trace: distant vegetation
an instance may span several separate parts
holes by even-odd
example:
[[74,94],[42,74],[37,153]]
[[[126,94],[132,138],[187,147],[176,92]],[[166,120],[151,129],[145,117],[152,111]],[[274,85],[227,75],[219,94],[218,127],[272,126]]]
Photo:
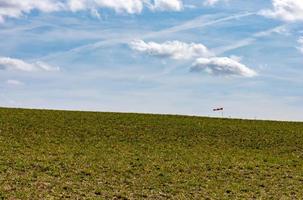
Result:
[[0,199],[303,199],[303,123],[297,123],[219,119],[195,117],[105,113],[73,112],[38,110],[4,109],[0,110]]

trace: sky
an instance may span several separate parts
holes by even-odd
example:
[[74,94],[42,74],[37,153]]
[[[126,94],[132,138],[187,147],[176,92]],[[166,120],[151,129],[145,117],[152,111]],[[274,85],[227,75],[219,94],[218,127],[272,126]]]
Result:
[[303,0],[112,0],[0,0],[0,107],[12,107],[96,111],[148,113],[175,114],[219,117],[221,113],[212,111],[213,108],[224,107],[224,117],[238,118],[303,121]]

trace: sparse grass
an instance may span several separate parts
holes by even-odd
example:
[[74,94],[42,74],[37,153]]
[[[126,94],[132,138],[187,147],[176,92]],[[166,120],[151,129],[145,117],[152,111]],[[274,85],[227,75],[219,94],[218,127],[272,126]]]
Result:
[[6,109],[2,108],[0,112],[0,199],[303,199],[303,123],[294,123],[216,119],[193,117],[129,114],[74,112],[36,110]]

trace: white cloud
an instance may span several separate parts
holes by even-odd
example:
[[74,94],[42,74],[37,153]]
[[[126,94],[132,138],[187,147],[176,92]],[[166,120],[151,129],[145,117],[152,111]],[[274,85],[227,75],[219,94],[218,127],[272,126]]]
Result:
[[18,18],[24,15],[25,14],[29,13],[34,10],[38,10],[44,12],[52,12],[61,10],[63,7],[63,3],[57,0],[0,0],[0,22],[2,22],[8,17],[14,18]]
[[298,48],[301,53],[303,53],[303,36],[301,37],[300,37],[298,41],[299,45],[299,47]]
[[24,85],[24,83],[20,81],[16,80],[8,80],[7,79],[6,84],[14,86],[20,86]]
[[303,1],[301,0],[272,0],[273,8],[272,10],[263,10],[259,13],[262,15],[267,17],[280,19],[286,21],[303,21]]
[[146,6],[152,10],[163,11],[179,11],[183,9],[183,2],[180,0],[152,0],[154,1],[148,0],[95,0],[68,0],[67,4],[69,9],[75,12],[76,11],[87,10],[91,9],[106,8],[112,9],[119,13],[137,14],[141,13],[144,7],[145,6]]
[[75,12],[76,11],[86,10],[102,8],[107,8],[112,9],[119,13],[125,12],[126,13],[133,14],[137,14],[142,12],[144,4],[144,0],[68,0],[67,4],[69,9]]
[[192,43],[186,43],[178,41],[168,41],[164,43],[149,42],[147,43],[142,40],[135,40],[129,44],[132,49],[139,52],[144,53],[155,56],[163,57],[167,57],[180,60],[181,59],[188,59],[200,57],[207,57],[212,56],[212,54],[208,49],[207,47],[202,44]]
[[141,13],[145,6],[152,10],[163,11],[179,11],[183,9],[183,5],[182,0],[63,0],[65,1],[59,0],[0,0],[0,22],[2,22],[7,18],[19,18],[26,14],[30,13],[31,11],[36,10],[42,12],[70,11],[74,12],[81,11],[89,11],[96,16],[99,17],[98,9],[106,8],[111,9],[118,13],[138,14]]
[[218,75],[229,76],[233,75],[247,77],[253,77],[257,75],[257,73],[243,64],[231,58],[225,57],[215,57],[211,58],[198,58],[193,65],[191,69],[194,72],[199,72],[203,71],[212,75]]
[[70,10],[74,12],[82,10],[88,9],[89,5],[88,7],[87,0],[69,0],[67,3],[68,6]]
[[149,55],[174,59],[179,60],[196,59],[191,68],[191,71],[195,72],[199,72],[204,71],[212,75],[222,75],[227,76],[234,75],[246,77],[252,77],[258,75],[255,71],[240,63],[242,58],[237,56],[225,57],[216,57],[209,51],[207,47],[202,44],[190,43],[186,43],[178,41],[169,41],[162,43],[149,42],[147,43],[142,40],[137,40],[130,43],[130,47],[138,52],[145,53]]
[[163,11],[168,10],[175,11],[179,11],[183,9],[183,2],[180,0],[154,0],[154,5],[152,6],[153,10],[158,10]]
[[58,71],[60,70],[59,67],[55,67],[47,64],[43,62],[41,62],[29,63],[22,60],[13,58],[5,57],[0,57],[0,70],[13,70],[30,72],[35,71]]

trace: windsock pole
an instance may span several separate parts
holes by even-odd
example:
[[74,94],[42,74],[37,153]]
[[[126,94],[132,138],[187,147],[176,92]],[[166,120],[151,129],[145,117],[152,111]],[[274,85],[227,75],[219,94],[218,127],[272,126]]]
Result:
[[224,115],[224,108],[223,107],[221,108],[216,108],[212,110],[215,112],[221,111],[221,115],[223,119]]

